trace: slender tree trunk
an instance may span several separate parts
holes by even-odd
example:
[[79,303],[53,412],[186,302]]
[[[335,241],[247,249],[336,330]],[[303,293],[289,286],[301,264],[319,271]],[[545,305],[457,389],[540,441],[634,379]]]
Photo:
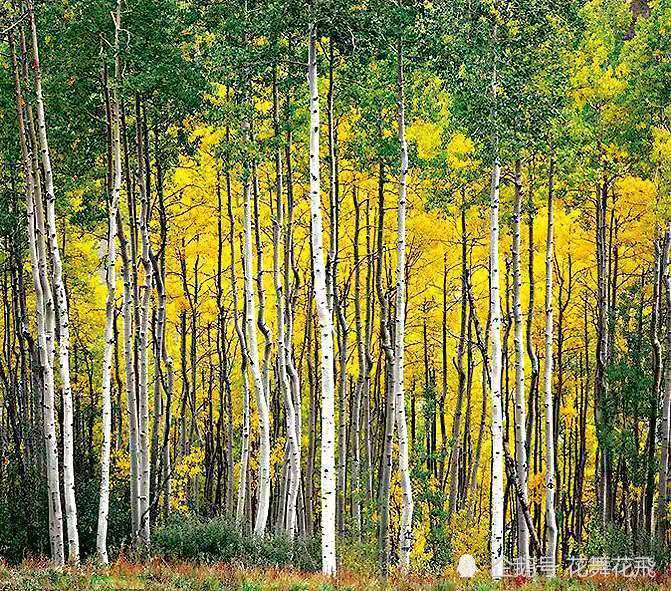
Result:
[[117,234],[119,239],[122,264],[123,288],[122,310],[124,331],[124,341],[123,354],[126,378],[125,384],[129,422],[130,493],[131,517],[133,539],[137,536],[139,525],[139,507],[138,502],[139,480],[138,451],[138,425],[136,387],[136,377],[133,354],[133,314],[134,300],[132,284],[131,262],[128,250],[128,244],[120,217],[120,212],[117,212]]
[[[302,437],[301,392],[301,382],[299,369],[296,365],[294,358],[293,340],[294,330],[294,310],[296,306],[296,292],[299,274],[297,269],[294,251],[293,227],[294,221],[293,170],[291,165],[292,139],[292,134],[289,129],[286,136],[285,157],[286,161],[286,188],[287,202],[283,236],[283,254],[284,268],[283,272],[284,288],[284,312],[285,316],[284,347],[285,363],[289,379],[289,385],[294,411],[294,425],[298,456],[296,458],[298,472],[294,474],[296,481],[295,495],[301,496],[303,482],[301,478],[301,441]],[[302,510],[305,504],[299,504],[297,510],[297,519],[302,518],[302,528],[304,532],[307,525],[306,512]],[[289,107],[289,98],[287,98],[287,110]],[[292,282],[292,274],[296,279]],[[277,131],[279,135],[279,126]]]
[[129,221],[129,238],[126,237],[120,211],[117,212],[117,234],[119,241],[119,252],[122,264],[123,288],[122,310],[124,339],[123,351],[125,375],[126,405],[129,418],[128,437],[130,489],[130,501],[132,540],[136,541],[139,530],[139,477],[140,471],[138,449],[138,397],[137,392],[138,370],[134,353],[135,349],[137,322],[136,312],[139,295],[137,288],[137,276],[134,262],[136,258],[136,212],[134,192],[131,182],[128,142],[128,130],[126,126],[124,105],[122,101],[121,106],[121,124],[123,140],[125,174]]
[[518,159],[515,164],[515,198],[513,214],[513,240],[512,253],[513,275],[513,304],[514,326],[515,368],[515,463],[518,486],[522,497],[518,502],[517,520],[518,530],[518,557],[522,560],[526,571],[529,558],[529,533],[524,513],[521,509],[521,504],[528,503],[528,466],[526,442],[526,414],[524,352],[523,323],[521,301],[521,293],[520,230],[522,199],[522,190],[520,174],[520,163]]
[[305,480],[304,490],[305,494],[305,503],[307,519],[306,529],[312,536],[314,533],[315,514],[314,507],[314,477],[316,454],[316,428],[318,408],[317,399],[317,384],[318,347],[313,339],[313,335],[317,335],[312,313],[313,292],[309,288],[306,310],[307,324],[305,338],[305,346],[307,353],[307,372],[309,387],[308,432],[308,442],[306,459]]
[[38,45],[37,30],[32,0],[29,0],[28,7],[31,35],[38,136],[44,180],[46,211],[47,240],[53,267],[53,286],[58,313],[59,331],[58,348],[60,373],[62,384],[63,416],[63,479],[69,562],[79,563],[79,537],[77,523],[77,510],[75,496],[73,452],[74,454],[72,392],[70,376],[70,334],[68,305],[63,273],[61,255],[57,237],[55,206],[55,195],[50,150],[47,134],[45,110],[42,87],[41,68]]
[[[384,426],[380,454],[381,467],[378,488],[379,524],[378,539],[379,561],[382,572],[386,574],[389,568],[391,552],[389,534],[390,512],[390,486],[392,469],[395,410],[394,409],[395,402],[393,386],[393,350],[389,327],[388,301],[382,283],[382,272],[384,265],[384,199],[385,179],[383,162],[379,163],[378,192],[377,249],[377,259],[375,271],[375,284],[379,303],[380,317],[381,352],[383,356],[379,364],[380,374],[384,373]],[[375,383],[379,383],[376,378]]]
[[405,135],[404,73],[403,64],[402,42],[399,40],[397,49],[398,71],[398,131],[400,147],[400,177],[399,182],[396,286],[394,368],[393,386],[394,390],[396,423],[399,442],[399,465],[402,494],[401,520],[399,534],[399,562],[402,570],[408,570],[410,566],[410,553],[412,546],[412,532],[413,500],[410,476],[408,435],[405,408],[404,370],[405,330],[406,260],[406,225],[408,156]]
[[314,281],[314,291],[319,321],[321,341],[322,388],[321,463],[322,535],[322,570],[324,575],[336,575],[335,533],[336,519],[335,464],[334,442],[335,436],[334,405],[333,324],[326,286],[326,272],[324,260],[323,233],[319,161],[319,100],[317,70],[316,39],[316,28],[313,24],[310,30],[310,36],[308,58],[308,79],[310,94],[310,172],[312,262]]
[[263,535],[266,529],[270,503],[270,432],[268,400],[263,376],[259,361],[256,316],[256,306],[253,280],[252,255],[252,207],[251,198],[252,188],[251,167],[247,165],[244,172],[243,186],[244,198],[244,254],[243,258],[246,334],[248,361],[253,380],[257,404],[259,420],[259,435],[260,439],[259,450],[258,485],[259,496],[254,530],[257,535]]
[[655,462],[659,400],[662,381],[662,346],[659,336],[661,306],[665,268],[663,263],[664,246],[657,237],[655,243],[655,271],[653,289],[653,300],[650,327],[650,338],[653,349],[652,367],[653,371],[653,402],[651,406],[646,447],[647,471],[645,501],[645,514],[646,532],[653,534],[653,515],[655,511],[654,503],[655,481]]
[[138,395],[137,405],[138,409],[138,466],[139,470],[138,507],[138,541],[145,546],[150,543],[150,465],[149,432],[148,354],[149,344],[149,322],[152,286],[152,272],[150,258],[150,246],[149,227],[151,211],[145,175],[149,175],[149,170],[145,168],[146,151],[148,147],[142,128],[142,118],[140,101],[138,96],[136,103],[138,185],[140,190],[140,205],[139,228],[141,247],[140,260],[144,275],[141,287],[140,315],[138,329],[138,344],[139,368],[137,389]]
[[[468,299],[468,272],[466,224],[466,214],[465,191],[462,188],[462,201],[460,210],[461,230],[461,305],[459,341],[457,345],[457,356],[456,367],[458,374],[458,380],[457,401],[451,435],[451,444],[452,448],[449,461],[450,490],[449,495],[449,509],[451,516],[456,511],[459,492],[459,464],[462,459],[461,455],[460,426],[464,396],[467,384],[467,376],[464,370],[464,349],[466,334]],[[445,305],[444,303],[443,325],[445,331],[447,322]],[[444,274],[444,292],[447,287]]]
[[[284,398],[286,427],[289,459],[288,490],[285,524],[288,539],[293,542],[296,532],[296,518],[297,504],[300,481],[300,461],[301,453],[296,421],[296,411],[286,363],[292,354],[285,333],[285,315],[283,274],[280,273],[281,257],[280,248],[288,249],[289,245],[283,240],[284,218],[282,162],[279,143],[275,151],[276,194],[275,217],[273,221],[273,277],[275,288],[275,298],[277,321],[277,342],[279,385]],[[278,113],[279,107],[276,70],[273,71],[273,113],[276,138],[279,142],[280,133]],[[286,265],[287,256],[285,252],[284,261]]]
[[355,222],[353,244],[354,285],[354,300],[356,337],[358,368],[358,374],[351,407],[352,425],[351,436],[352,458],[351,492],[352,516],[354,523],[354,533],[357,540],[361,540],[361,532],[360,473],[361,469],[360,450],[360,432],[361,400],[365,382],[368,373],[365,346],[365,340],[366,336],[363,331],[363,326],[361,306],[361,277],[359,245],[361,225],[360,220],[361,212],[358,197],[358,189],[355,184],[352,191],[352,195],[355,214]]
[[42,394],[41,398],[44,442],[46,454],[47,485],[49,513],[49,536],[52,559],[56,565],[63,565],[65,561],[59,478],[59,462],[55,419],[54,396],[54,376],[49,351],[53,344],[50,340],[47,327],[48,322],[47,315],[53,315],[53,301],[50,294],[50,286],[41,272],[44,266],[41,260],[39,242],[43,242],[43,237],[37,235],[36,208],[36,187],[40,180],[34,176],[33,169],[34,158],[30,142],[28,141],[23,109],[24,101],[20,83],[21,77],[14,44],[13,31],[9,31],[9,39],[15,87],[15,101],[17,113],[19,138],[24,175],[26,202],[26,216],[32,275],[36,299],[36,319],[38,338],[38,354],[42,380]]
[[[155,444],[154,454],[158,463],[160,454],[160,466],[155,475],[155,499],[163,492],[163,518],[167,519],[170,512],[172,461],[170,451],[170,435],[172,420],[172,401],[174,390],[174,362],[168,350],[166,337],[167,315],[166,273],[165,254],[167,243],[168,223],[164,198],[163,179],[160,154],[158,148],[158,131],[155,132],[158,205],[160,236],[159,252],[155,255],[150,252],[157,297],[157,309],[155,355],[154,396],[158,398],[155,402],[155,411],[153,440]],[[162,442],[159,449],[159,418],[162,413],[164,418]],[[161,388],[165,393],[165,402],[161,398]],[[156,499],[153,505],[159,505]],[[165,376],[162,372],[165,367]]]
[[491,314],[490,319],[491,357],[490,386],[492,410],[491,426],[492,438],[491,516],[491,555],[492,559],[491,574],[494,579],[500,579],[503,575],[503,544],[504,516],[503,512],[504,490],[503,426],[501,382],[502,355],[501,336],[501,324],[499,262],[499,198],[500,166],[498,160],[495,160],[492,174],[490,220],[490,298]]
[[597,341],[595,371],[595,418],[597,434],[599,441],[599,451],[600,461],[597,470],[598,492],[597,496],[598,506],[601,511],[601,521],[604,526],[610,521],[609,509],[610,471],[610,455],[607,449],[607,444],[601,440],[609,426],[604,417],[604,411],[607,406],[608,385],[607,372],[609,336],[608,254],[606,223],[608,184],[605,176],[596,194],[596,252],[597,274]]
[[657,538],[664,543],[666,539],[668,524],[668,493],[669,459],[671,416],[671,352],[671,302],[671,270],[669,266],[669,254],[671,247],[671,223],[668,224],[664,240],[664,249],[662,257],[662,265],[666,296],[666,329],[667,358],[664,369],[664,386],[660,422],[660,465],[658,481],[658,492],[655,530]]
[[118,205],[122,179],[120,124],[120,109],[117,90],[120,78],[119,33],[121,25],[121,0],[118,0],[114,17],[115,31],[115,73],[110,112],[112,167],[112,174],[108,210],[107,257],[105,263],[105,276],[107,288],[106,317],[104,336],[102,387],[102,424],[100,500],[99,504],[96,547],[99,559],[104,565],[109,562],[107,542],[110,484],[111,422],[112,415],[111,389],[113,357],[115,346],[115,333],[114,329],[116,284],[116,229]]
[[[527,317],[526,322],[526,346],[531,368],[528,406],[529,412],[527,416],[526,443],[527,466],[530,458],[532,436],[537,422],[536,411],[538,394],[539,368],[538,356],[533,341],[533,334],[535,310],[535,273],[534,269],[535,253],[534,227],[535,211],[533,183],[530,183],[527,206],[529,211],[528,216],[528,276],[529,280]],[[534,474],[537,469],[534,464]]]
[[553,414],[554,406],[552,391],[553,359],[553,264],[554,232],[554,207],[553,203],[554,181],[554,160],[551,155],[549,170],[546,257],[546,282],[545,305],[546,314],[545,343],[544,397],[545,411],[546,464],[545,485],[545,499],[546,555],[552,566],[551,572],[547,572],[548,576],[555,576],[554,566],[557,553],[557,524],[555,508],[555,459],[554,418]]

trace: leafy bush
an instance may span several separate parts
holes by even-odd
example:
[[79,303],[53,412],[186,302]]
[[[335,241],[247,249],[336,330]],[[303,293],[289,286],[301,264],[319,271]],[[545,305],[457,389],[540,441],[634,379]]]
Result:
[[633,538],[631,534],[614,524],[608,524],[604,527],[596,520],[590,524],[589,531],[588,540],[584,547],[584,553],[588,556],[597,556],[624,557],[633,555]]
[[156,555],[173,561],[193,561],[206,563],[217,562],[234,562],[256,567],[293,566],[302,570],[315,571],[320,569],[320,552],[317,540],[298,540],[292,545],[285,536],[269,536],[261,537],[243,533],[237,526],[226,519],[219,517],[207,520],[191,517],[175,517],[156,530],[153,535],[152,552]]
[[364,540],[360,541],[348,538],[339,540],[338,547],[338,551],[339,563],[345,570],[360,573],[367,573],[376,572],[379,567],[378,556],[378,546],[376,540]]

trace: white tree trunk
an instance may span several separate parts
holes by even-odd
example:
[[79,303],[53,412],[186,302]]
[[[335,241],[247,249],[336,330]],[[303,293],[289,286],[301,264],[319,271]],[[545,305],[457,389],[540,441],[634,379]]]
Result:
[[[664,540],[667,531],[668,511],[668,489],[669,455],[671,416],[671,363],[666,362],[664,366],[664,385],[660,423],[660,466],[658,480],[658,494],[655,519],[655,529],[656,535],[660,540]],[[669,222],[665,233],[661,264],[666,295],[667,309],[671,309],[671,270],[669,266],[669,260],[671,245],[671,222]],[[671,314],[666,313],[665,340],[667,349],[671,350]]]
[[412,533],[413,499],[410,475],[408,433],[405,408],[404,383],[404,352],[406,273],[405,263],[406,257],[406,225],[408,156],[405,129],[404,79],[402,45],[399,41],[398,50],[398,132],[400,147],[400,170],[397,225],[398,225],[396,282],[395,333],[393,379],[393,388],[395,404],[396,425],[398,433],[399,447],[399,466],[402,494],[401,518],[399,533],[399,562],[402,570],[408,570],[410,565],[410,554],[412,546]]
[[236,511],[236,521],[241,527],[244,523],[249,459],[250,418],[250,396],[246,365],[243,369],[242,381],[243,379],[243,417],[241,439],[241,451],[240,472],[237,496]]
[[[297,503],[300,481],[300,442],[297,429],[294,399],[287,366],[291,354],[290,343],[286,338],[285,297],[283,290],[283,275],[280,271],[281,259],[281,248],[288,249],[290,245],[282,241],[284,226],[283,184],[281,152],[278,144],[275,153],[276,181],[275,218],[273,222],[273,279],[275,284],[277,325],[277,345],[279,384],[284,399],[289,461],[288,484],[288,493],[285,522],[287,538],[293,542],[296,532]],[[279,142],[278,100],[276,80],[273,86],[273,113],[276,136]],[[284,261],[288,260],[285,252]]]
[[149,170],[145,171],[143,162],[144,152],[147,148],[148,139],[143,137],[139,102],[136,102],[136,116],[138,159],[138,185],[140,189],[140,207],[139,226],[141,245],[140,260],[144,275],[141,287],[140,312],[138,331],[139,358],[138,365],[138,437],[138,528],[138,541],[147,546],[150,542],[150,465],[149,418],[148,354],[149,344],[149,324],[151,297],[153,278],[150,256],[150,222],[151,212],[144,174],[150,174]]
[[326,285],[326,273],[323,242],[323,226],[321,206],[319,133],[320,124],[316,45],[316,31],[313,25],[310,30],[310,37],[308,55],[308,80],[310,96],[310,133],[309,158],[311,221],[312,261],[314,281],[314,292],[319,321],[321,342],[322,387],[321,446],[322,570],[324,574],[332,576],[336,574],[336,531],[335,457],[334,448],[335,430],[333,344],[333,323]]
[[40,249],[37,241],[43,243],[43,238],[38,236],[36,230],[37,225],[35,204],[36,192],[39,180],[35,178],[33,171],[34,158],[26,136],[27,132],[23,110],[24,101],[21,89],[20,75],[12,31],[9,36],[15,87],[16,106],[25,186],[26,204],[27,228],[32,277],[36,296],[36,319],[38,338],[38,351],[43,380],[42,399],[43,421],[43,434],[45,443],[47,476],[47,485],[49,500],[49,535],[52,559],[59,566],[64,564],[64,549],[59,476],[59,465],[54,405],[54,376],[49,352],[50,344],[47,337],[47,314],[53,315],[53,302],[50,294],[51,289],[46,276],[41,271],[45,266],[40,259]]
[[230,266],[230,273],[234,324],[241,350],[242,360],[241,368],[243,392],[243,416],[241,436],[241,449],[240,472],[237,494],[236,511],[235,515],[238,526],[243,527],[244,523],[247,487],[247,482],[249,458],[250,416],[250,394],[247,370],[249,355],[248,356],[244,324],[240,322],[238,310],[238,297],[235,243],[235,222],[233,214],[230,173],[226,173],[227,198],[227,210],[229,221],[229,241],[231,261]]
[[74,446],[73,435],[73,416],[72,393],[70,377],[69,350],[70,345],[68,304],[64,281],[61,257],[58,243],[55,212],[55,196],[50,152],[47,135],[36,24],[32,3],[29,2],[29,11],[32,42],[37,122],[37,128],[46,195],[46,219],[47,241],[53,267],[53,285],[58,312],[59,330],[59,339],[58,348],[60,373],[62,384],[63,422],[63,466],[64,494],[68,541],[68,561],[75,563],[79,563],[79,540],[77,524],[77,512],[75,496],[73,450]]
[[31,191],[27,201],[27,213],[29,229],[29,237],[34,284],[36,293],[36,309],[40,362],[43,373],[43,392],[42,396],[43,412],[43,425],[47,464],[47,477],[49,500],[50,538],[53,561],[58,565],[63,565],[65,561],[59,470],[59,461],[55,409],[55,393],[53,363],[54,335],[53,326],[55,322],[54,303],[51,294],[51,286],[45,271],[46,266],[39,252],[45,250],[44,245],[40,248],[39,243],[44,241],[36,231],[36,209],[35,196],[40,193]]
[[245,171],[244,188],[244,255],[243,260],[246,332],[248,360],[254,384],[259,418],[259,436],[258,503],[254,531],[257,535],[261,535],[265,532],[268,518],[270,498],[270,437],[269,408],[259,359],[254,289],[252,263],[252,224],[251,185],[250,170],[248,166]]
[[[552,389],[553,357],[553,253],[553,217],[553,174],[554,162],[551,158],[550,164],[548,194],[547,230],[546,253],[546,283],[545,306],[546,312],[545,345],[544,395],[545,417],[546,465],[545,487],[546,499],[545,515],[546,547],[546,556],[553,566],[556,558],[557,548],[557,527],[555,507],[555,468],[554,411]],[[555,576],[554,567],[548,576]]]
[[124,337],[123,355],[124,359],[126,400],[128,416],[128,446],[130,465],[129,471],[130,485],[130,502],[132,535],[133,539],[137,536],[139,527],[139,508],[138,504],[139,478],[138,453],[138,425],[136,387],[136,378],[134,365],[133,348],[134,335],[133,326],[134,292],[132,283],[131,262],[128,250],[128,244],[124,235],[120,218],[117,218],[117,234],[119,238],[122,263],[123,287],[122,312],[123,319]]
[[491,427],[492,443],[491,510],[491,575],[495,580],[503,577],[504,487],[503,426],[501,380],[502,362],[500,288],[499,265],[499,199],[500,165],[496,159],[492,170],[490,216],[490,306],[491,310],[490,327],[490,334],[492,354],[491,360],[490,385],[492,412]]
[[107,288],[106,315],[102,375],[102,426],[100,499],[99,504],[96,547],[99,559],[104,565],[109,562],[107,547],[110,481],[111,423],[111,385],[113,358],[115,344],[114,339],[115,298],[116,290],[116,250],[117,214],[122,178],[120,123],[120,109],[117,86],[120,81],[119,35],[121,12],[121,2],[118,0],[115,18],[115,74],[111,105],[112,170],[113,174],[108,214],[107,256],[105,266],[105,276]]
[[513,269],[513,305],[514,327],[515,365],[515,454],[517,478],[523,501],[518,501],[517,519],[518,535],[518,556],[523,562],[524,568],[528,575],[529,553],[529,533],[525,517],[521,507],[521,503],[528,504],[528,461],[526,451],[526,416],[525,375],[524,360],[525,356],[522,309],[521,304],[521,284],[522,286],[520,255],[520,226],[521,222],[522,194],[520,174],[520,164],[517,160],[515,174],[515,199],[512,219],[513,223],[512,263]]

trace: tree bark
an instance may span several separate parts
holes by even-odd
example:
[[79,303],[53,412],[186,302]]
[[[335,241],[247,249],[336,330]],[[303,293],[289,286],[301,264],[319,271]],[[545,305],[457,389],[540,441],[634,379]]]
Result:
[[[270,432],[268,398],[259,359],[256,316],[256,306],[253,280],[252,249],[252,177],[251,168],[247,162],[245,168],[243,182],[244,204],[244,254],[243,259],[246,335],[248,361],[254,385],[259,419],[259,438],[258,501],[254,530],[256,535],[263,535],[266,529],[270,505]],[[249,124],[245,123],[245,133],[249,140]]]
[[138,180],[140,200],[139,232],[141,245],[140,260],[143,272],[143,280],[140,290],[139,324],[137,328],[138,344],[139,350],[137,351],[139,371],[137,377],[138,407],[138,541],[143,545],[150,544],[150,475],[148,364],[149,334],[149,322],[152,286],[152,273],[150,257],[150,221],[151,211],[148,190],[144,176],[149,174],[149,169],[145,170],[146,151],[148,147],[142,128],[143,119],[139,97],[136,97],[136,129]]
[[406,226],[408,158],[405,130],[404,77],[402,42],[399,40],[397,49],[398,71],[398,134],[400,146],[400,168],[397,227],[397,250],[394,367],[393,385],[395,402],[396,427],[398,432],[399,458],[399,466],[402,494],[401,518],[399,534],[399,562],[402,570],[407,571],[410,566],[410,554],[412,547],[412,519],[414,506],[410,476],[408,434],[405,407],[404,368],[405,334],[406,276]]
[[546,449],[545,500],[546,555],[552,567],[547,576],[555,576],[554,568],[557,552],[557,524],[555,508],[555,476],[554,405],[552,391],[553,359],[553,257],[554,239],[554,160],[551,155],[549,169],[547,227],[546,256],[546,282],[545,305],[546,314],[545,343],[544,397],[545,413],[545,427]]
[[668,487],[669,465],[669,454],[671,419],[671,353],[668,353],[671,349],[671,270],[669,266],[669,256],[671,248],[671,223],[668,224],[665,236],[661,267],[663,271],[666,297],[666,315],[665,338],[667,346],[667,358],[664,368],[664,387],[660,420],[660,466],[658,480],[658,492],[655,530],[657,538],[664,543],[666,539],[668,524]]
[[75,497],[74,470],[73,411],[70,372],[70,334],[68,305],[63,273],[61,255],[57,235],[55,208],[55,195],[50,150],[47,133],[36,23],[32,0],[28,0],[28,7],[31,36],[38,137],[40,149],[45,193],[47,242],[53,267],[53,289],[58,312],[59,332],[58,345],[60,374],[62,383],[63,417],[63,484],[67,529],[68,555],[69,561],[75,564],[79,562],[79,537],[77,523],[77,510]]
[[333,577],[336,573],[335,536],[336,514],[334,437],[335,438],[334,380],[333,357],[334,353],[333,336],[333,323],[326,286],[326,270],[324,260],[323,231],[319,161],[319,100],[317,70],[316,39],[316,26],[311,25],[308,58],[308,81],[310,93],[310,169],[311,225],[312,257],[314,284],[314,292],[320,327],[322,376],[321,476],[322,526],[322,573]]
[[[284,264],[286,264],[289,245],[283,240],[284,234],[283,178],[282,174],[283,168],[279,143],[275,151],[276,196],[275,203],[275,216],[273,222],[273,277],[275,288],[275,298],[277,321],[277,360],[280,388],[284,399],[289,461],[288,486],[285,526],[287,537],[293,542],[296,532],[296,520],[297,504],[300,481],[300,460],[301,456],[300,443],[296,421],[296,411],[287,366],[291,353],[286,336],[285,299],[283,275],[280,271],[281,259],[281,246],[285,249]],[[278,111],[279,107],[276,70],[273,71],[273,115],[276,138],[279,142],[280,135]]]
[[504,517],[503,511],[504,489],[503,427],[501,381],[502,356],[501,335],[500,281],[499,274],[499,199],[500,163],[495,159],[492,173],[490,215],[490,299],[491,313],[490,317],[491,361],[491,369],[489,377],[491,400],[492,466],[491,489],[491,574],[493,579],[500,579],[503,575],[503,551]]
[[513,275],[513,304],[514,326],[515,368],[515,463],[518,484],[522,499],[518,500],[517,522],[518,530],[518,556],[527,566],[529,558],[529,533],[527,523],[521,505],[528,502],[528,466],[526,440],[526,412],[524,354],[523,320],[521,302],[521,293],[520,231],[522,199],[522,190],[520,174],[520,163],[518,159],[515,164],[515,199],[512,219],[513,225],[513,240],[512,253]]
[[112,365],[115,345],[114,319],[115,321],[117,212],[122,180],[120,121],[118,90],[120,78],[119,32],[121,25],[121,0],[117,0],[116,14],[113,15],[115,28],[115,70],[110,109],[110,119],[112,152],[112,175],[108,208],[107,256],[105,263],[105,276],[107,291],[102,378],[102,437],[100,462],[101,468],[100,499],[99,503],[96,546],[99,559],[104,565],[109,562],[107,542],[110,484],[111,422],[112,407],[111,398]]
[[[21,78],[12,31],[9,31],[9,39],[14,79],[19,138],[24,175],[26,202],[26,220],[32,275],[36,298],[36,319],[38,338],[38,356],[42,379],[42,408],[43,434],[46,453],[47,486],[49,513],[49,536],[52,560],[58,566],[63,565],[65,560],[59,474],[59,462],[55,419],[54,396],[54,376],[49,350],[53,345],[47,329],[49,321],[47,316],[53,316],[53,303],[50,286],[43,270],[44,266],[41,256],[43,237],[37,234],[36,207],[36,188],[40,180],[34,176],[33,165],[34,157],[25,122],[23,109],[24,100],[21,88]],[[21,48],[25,58],[25,50]]]

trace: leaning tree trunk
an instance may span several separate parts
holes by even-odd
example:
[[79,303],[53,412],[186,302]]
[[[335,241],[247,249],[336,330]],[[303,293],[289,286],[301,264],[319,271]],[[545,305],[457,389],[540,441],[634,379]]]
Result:
[[311,209],[311,231],[314,292],[319,321],[321,340],[322,389],[321,448],[322,563],[323,574],[332,576],[336,574],[335,533],[336,519],[335,468],[334,437],[335,433],[333,345],[333,321],[326,286],[326,273],[324,257],[319,160],[319,102],[316,47],[316,28],[313,24],[310,30],[310,37],[308,55],[308,79],[310,94],[310,145],[309,162]]
[[259,360],[257,331],[252,263],[252,240],[251,167],[246,166],[244,173],[244,254],[243,258],[246,336],[248,359],[255,389],[259,420],[259,435],[260,439],[259,450],[258,489],[259,493],[255,525],[254,530],[257,535],[261,535],[265,532],[268,518],[270,498],[270,433],[268,400]]
[[395,417],[393,383],[393,351],[389,327],[389,320],[387,295],[384,291],[382,281],[382,271],[384,264],[384,179],[384,164],[380,161],[378,183],[378,201],[377,234],[375,280],[375,286],[379,303],[380,329],[381,348],[384,354],[384,365],[381,358],[379,363],[380,373],[384,371],[386,379],[382,381],[384,385],[384,416],[382,439],[380,447],[380,469],[378,487],[377,508],[379,516],[378,533],[378,545],[380,569],[386,575],[389,567],[391,550],[390,545],[389,527],[390,517],[390,487],[393,457],[394,421]]
[[59,476],[59,461],[56,436],[56,428],[54,402],[54,384],[53,367],[50,359],[49,348],[52,344],[47,335],[47,315],[53,315],[53,301],[50,294],[50,285],[42,282],[47,278],[41,276],[42,265],[38,243],[44,239],[37,235],[35,197],[37,185],[40,181],[33,174],[33,154],[28,140],[23,109],[24,102],[20,82],[21,78],[12,31],[9,31],[9,39],[15,87],[15,99],[18,123],[19,139],[25,183],[27,232],[32,274],[36,298],[36,316],[39,362],[42,375],[42,399],[43,433],[46,451],[47,489],[49,500],[49,535],[52,560],[59,566],[64,564],[64,553],[63,530]]
[[57,236],[55,209],[55,195],[50,150],[47,134],[36,23],[32,1],[28,3],[31,34],[38,135],[44,179],[47,240],[53,267],[53,286],[58,313],[59,333],[58,345],[60,373],[62,384],[63,422],[63,482],[68,541],[68,557],[70,562],[79,563],[79,538],[77,524],[77,510],[75,496],[74,471],[74,452],[72,392],[70,376],[70,337],[68,304],[63,274],[62,261]]
[[401,519],[399,533],[399,562],[402,570],[408,570],[410,565],[410,553],[412,546],[412,530],[413,500],[410,476],[408,435],[405,407],[404,382],[405,295],[406,291],[406,224],[408,156],[405,129],[404,79],[402,44],[399,40],[397,53],[398,65],[398,132],[400,147],[400,175],[399,184],[396,286],[396,305],[393,386],[395,405],[396,426],[398,431],[399,461],[402,495]]
[[546,539],[546,556],[552,566],[548,576],[555,576],[554,565],[557,549],[557,525],[555,509],[555,453],[554,430],[554,407],[552,391],[553,351],[553,304],[552,300],[553,278],[553,233],[554,229],[553,206],[554,161],[551,156],[550,162],[548,196],[546,259],[546,285],[545,304],[546,314],[545,347],[544,394],[545,418],[546,458],[545,492],[546,496],[545,523]]
[[490,384],[492,411],[491,427],[492,439],[491,511],[491,574],[494,579],[499,579],[503,576],[504,484],[503,429],[501,379],[502,355],[499,263],[499,199],[500,163],[495,159],[492,173],[490,215],[490,307],[491,369],[489,377]]
[[[282,238],[284,226],[283,184],[281,152],[279,143],[275,151],[276,185],[276,208],[273,224],[273,279],[275,283],[277,324],[277,350],[279,385],[284,398],[289,460],[288,492],[285,523],[287,538],[293,543],[296,532],[297,503],[300,481],[300,441],[296,421],[296,412],[287,364],[291,354],[289,347],[290,343],[286,338],[286,323],[284,301],[286,295],[283,291],[283,275],[281,271],[281,245],[286,251],[289,247],[286,240],[282,246]],[[280,134],[278,112],[279,106],[276,76],[276,69],[273,73],[273,115],[276,137],[279,142]],[[286,252],[284,259],[286,265],[287,258]]]
[[515,363],[515,466],[518,485],[521,496],[518,502],[517,522],[518,528],[518,554],[527,572],[529,557],[529,533],[524,513],[520,509],[521,505],[528,502],[528,463],[526,449],[526,415],[525,384],[523,323],[521,301],[520,227],[522,202],[522,193],[520,173],[520,164],[519,159],[515,164],[515,197],[513,215],[513,240],[512,253],[513,275],[513,305],[514,327]]
[[102,424],[100,500],[99,504],[96,545],[99,559],[104,565],[109,562],[107,547],[110,481],[111,423],[111,385],[113,358],[115,343],[114,325],[115,315],[116,266],[116,226],[118,205],[122,179],[120,124],[120,111],[117,88],[120,80],[119,38],[121,11],[121,1],[118,0],[116,12],[114,16],[115,32],[115,73],[110,112],[110,119],[112,151],[112,179],[108,210],[107,257],[105,263],[105,276],[107,288],[106,317],[104,340],[102,387]]
[[[294,427],[296,435],[298,457],[296,478],[297,488],[295,492],[298,496],[305,494],[301,477],[301,435],[302,431],[301,408],[301,386],[300,375],[294,359],[293,339],[294,331],[294,309],[296,305],[296,286],[292,281],[292,276],[298,276],[294,251],[293,227],[294,219],[293,174],[291,164],[291,152],[292,134],[288,130],[286,138],[285,154],[286,164],[286,186],[287,204],[283,235],[284,265],[283,277],[284,285],[284,312],[285,316],[284,339],[284,349],[285,361],[295,416],[294,421]],[[300,503],[297,508],[297,522],[300,521],[301,531],[306,532],[306,518],[305,503]],[[287,99],[287,110],[289,105]],[[280,165],[282,163],[280,154]]]

